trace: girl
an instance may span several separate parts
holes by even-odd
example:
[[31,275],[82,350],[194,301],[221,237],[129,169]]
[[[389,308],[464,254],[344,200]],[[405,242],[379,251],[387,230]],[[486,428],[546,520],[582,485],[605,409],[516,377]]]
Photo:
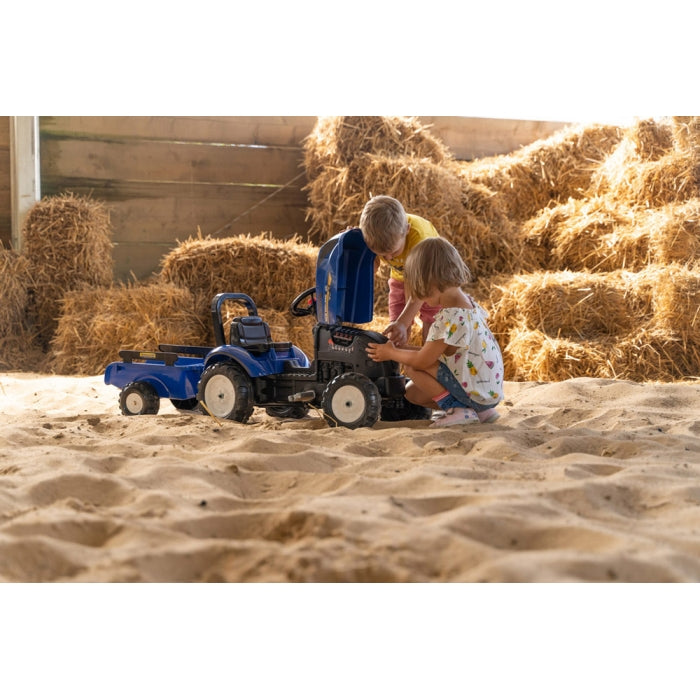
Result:
[[368,356],[375,361],[394,360],[404,365],[410,381],[406,389],[406,398],[415,404],[444,410],[445,415],[433,422],[432,427],[495,421],[500,416],[494,407],[503,399],[503,361],[499,345],[486,324],[487,312],[460,288],[471,281],[471,273],[455,248],[444,238],[429,238],[420,242],[410,252],[405,262],[404,275],[407,294],[428,304],[442,307],[428,331],[425,344],[421,347],[406,346],[399,348],[392,342],[368,344]]

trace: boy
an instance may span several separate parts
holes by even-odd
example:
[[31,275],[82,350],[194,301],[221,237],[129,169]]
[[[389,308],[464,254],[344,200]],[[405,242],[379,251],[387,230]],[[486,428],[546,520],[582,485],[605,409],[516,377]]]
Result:
[[360,219],[360,227],[365,242],[370,250],[377,255],[376,268],[384,260],[391,268],[389,283],[389,315],[391,322],[383,332],[397,347],[407,343],[409,330],[418,312],[423,325],[422,330],[423,342],[439,308],[405,296],[403,270],[406,257],[418,242],[427,238],[439,237],[438,232],[430,222],[416,215],[407,214],[399,201],[392,197],[384,195],[378,195],[369,200],[364,207]]

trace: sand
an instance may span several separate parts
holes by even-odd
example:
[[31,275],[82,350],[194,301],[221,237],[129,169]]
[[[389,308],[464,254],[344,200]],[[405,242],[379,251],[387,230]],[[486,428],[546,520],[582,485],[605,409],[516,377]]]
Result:
[[507,382],[501,420],[495,424],[432,429],[427,421],[384,423],[355,431],[329,427],[320,416],[278,422],[258,408],[247,425],[176,410],[164,399],[158,416],[122,417],[118,407],[118,390],[96,377],[59,376],[12,372],[0,375],[0,582],[700,582],[700,383],[642,384],[628,381],[582,378],[557,383]]

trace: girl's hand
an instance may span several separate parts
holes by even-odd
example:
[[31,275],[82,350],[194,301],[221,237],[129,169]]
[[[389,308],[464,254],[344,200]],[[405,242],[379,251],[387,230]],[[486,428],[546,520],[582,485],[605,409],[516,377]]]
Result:
[[368,343],[367,350],[368,355],[374,362],[379,362],[391,359],[391,353],[395,347],[391,341],[384,343]]

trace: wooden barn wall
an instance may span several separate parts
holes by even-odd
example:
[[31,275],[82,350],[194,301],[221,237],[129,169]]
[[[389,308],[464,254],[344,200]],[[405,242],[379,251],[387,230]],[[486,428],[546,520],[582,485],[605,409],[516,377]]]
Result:
[[0,240],[6,248],[10,248],[12,239],[11,210],[11,200],[10,179],[11,175],[10,148],[10,116],[0,116]]
[[42,196],[71,191],[105,201],[109,205],[114,236],[115,276],[145,278],[173,246],[200,231],[203,235],[272,232],[279,238],[306,233],[304,179],[300,141],[312,130],[316,117],[40,117]]
[[[307,235],[305,218],[308,202],[303,188],[307,183],[303,167],[303,140],[315,126],[316,116],[275,117],[108,117],[49,116],[40,118],[40,153],[42,197],[70,191],[105,201],[110,209],[114,240],[115,276],[120,279],[144,278],[157,268],[162,257],[179,242],[195,234],[224,236],[269,231],[279,238]],[[460,160],[508,152],[562,128],[562,123],[450,117],[420,117]],[[6,178],[0,170],[0,197]],[[2,133],[0,129],[0,159],[3,153]]]

